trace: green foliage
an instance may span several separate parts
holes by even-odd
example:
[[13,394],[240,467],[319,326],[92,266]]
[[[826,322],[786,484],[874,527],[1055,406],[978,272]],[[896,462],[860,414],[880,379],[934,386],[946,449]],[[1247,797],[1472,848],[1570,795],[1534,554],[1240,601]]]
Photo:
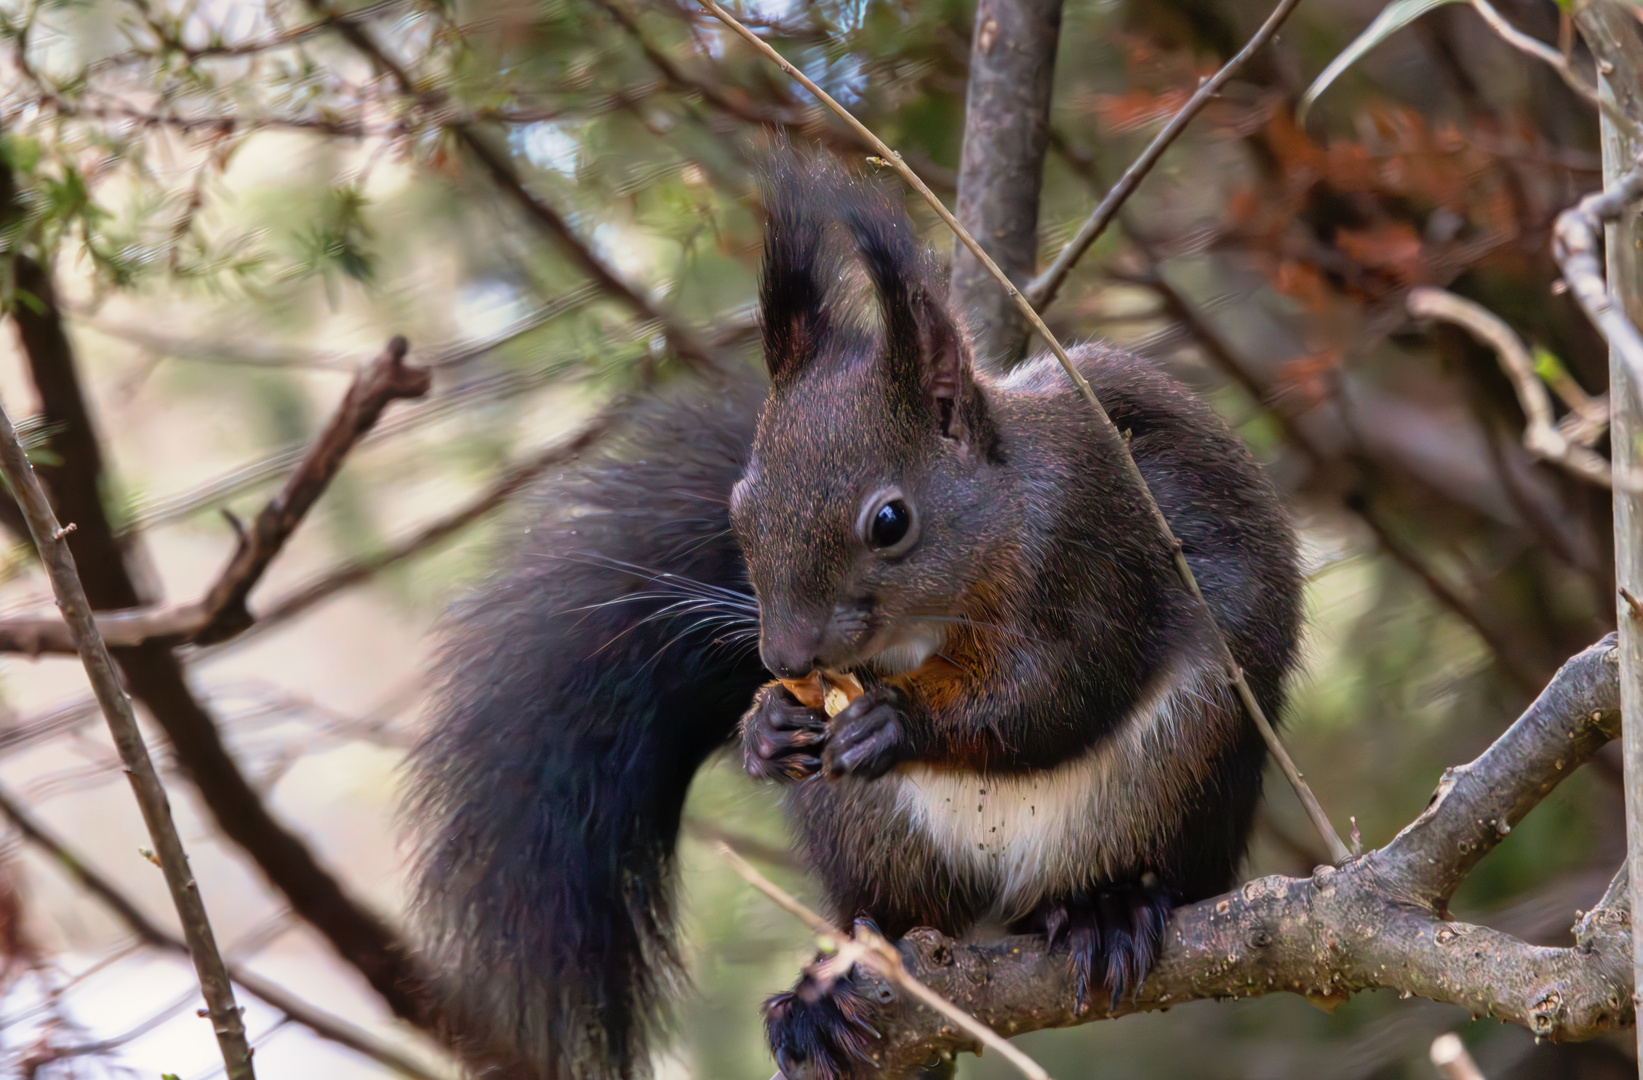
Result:
[[359,185],[346,184],[331,187],[326,194],[315,224],[295,234],[300,257],[290,273],[295,279],[318,274],[324,281],[327,294],[334,308],[341,302],[336,289],[338,275],[362,284],[369,284],[374,279],[374,256],[370,248],[372,237],[365,213],[368,202]]
[[1312,104],[1334,81],[1373,48],[1420,17],[1435,9],[1462,0],[1394,0],[1385,6],[1367,28],[1320,73],[1302,96],[1297,111],[1298,122],[1303,124]]

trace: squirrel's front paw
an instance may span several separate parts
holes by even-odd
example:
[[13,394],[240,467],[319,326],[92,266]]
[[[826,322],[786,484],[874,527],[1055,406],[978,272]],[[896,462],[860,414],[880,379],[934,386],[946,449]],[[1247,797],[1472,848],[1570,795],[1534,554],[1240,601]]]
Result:
[[821,769],[821,748],[827,737],[828,721],[825,712],[800,704],[784,686],[774,683],[761,687],[742,722],[745,770],[754,778],[793,781],[813,775]]
[[831,732],[822,753],[822,765],[829,776],[837,777],[848,774],[866,779],[878,778],[912,756],[906,728],[907,696],[897,688],[882,683],[872,685],[833,718]]

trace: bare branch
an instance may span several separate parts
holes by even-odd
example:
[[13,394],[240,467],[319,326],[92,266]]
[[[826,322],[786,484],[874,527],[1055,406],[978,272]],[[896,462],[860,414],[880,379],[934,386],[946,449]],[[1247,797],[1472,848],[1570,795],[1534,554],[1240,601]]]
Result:
[[1172,552],[1177,574],[1208,622],[1229,679],[1254,723],[1335,859],[1342,860],[1350,854],[1277,735],[1230,650],[1201,591],[1182,547],[1156,502],[1129,449],[1088,382],[1034,308],[972,236],[901,157],[827,93],[713,0],[699,0],[700,4],[809,91],[876,148],[884,161],[917,191],[989,273],[1047,345],[1095,415],[1097,437],[1107,441],[1133,489],[1140,494],[1160,536]]
[[[1612,635],[1568,661],[1529,710],[1476,761],[1447,773],[1427,810],[1387,846],[1333,867],[1320,867],[1311,878],[1266,877],[1175,912],[1158,962],[1134,999],[1074,1012],[1075,980],[1064,951],[1047,951],[1042,936],[1017,936],[981,945],[965,944],[924,928],[912,932],[897,945],[908,974],[1005,1035],[1164,1008],[1188,1001],[1294,992],[1328,1007],[1363,989],[1385,988],[1446,1002],[1525,1027],[1542,1039],[1580,1039],[1632,1023],[1630,915],[1623,873],[1598,906],[1578,919],[1573,948],[1540,948],[1493,930],[1449,920],[1443,904],[1455,884],[1561,781],[1620,731],[1616,644]],[[896,999],[865,1019],[884,1037],[875,1046],[883,1076],[905,1076],[934,1055],[972,1049],[974,1040],[937,1017]],[[853,979],[867,1001],[881,1001],[897,990],[875,974],[857,973]]]
[[1549,395],[1536,373],[1532,357],[1512,328],[1483,306],[1444,290],[1420,286],[1410,291],[1406,306],[1416,318],[1433,318],[1458,325],[1494,350],[1503,370],[1511,381],[1527,421],[1522,443],[1533,456],[1557,465],[1580,479],[1599,486],[1611,487],[1610,467],[1607,460],[1587,447],[1571,441],[1554,423]]
[[1101,201],[1047,269],[1025,289],[1026,297],[1035,308],[1043,309],[1053,302],[1073,267],[1106,228],[1143,179],[1147,176],[1168,147],[1217,94],[1220,88],[1275,34],[1299,0],[1281,0],[1266,21],[1241,50],[1204,83],[1171,119]]
[[1628,207],[1643,199],[1643,163],[1635,166],[1603,191],[1588,195],[1574,207],[1560,214],[1554,227],[1553,252],[1571,292],[1629,372],[1634,384],[1643,389],[1643,339],[1608,288],[1601,262],[1601,236],[1604,225],[1618,220]]
[[[1053,79],[1063,4],[1062,0],[980,0],[975,12],[955,213],[1015,282],[1024,283],[1033,275],[1039,250],[1038,225]],[[955,242],[949,288],[950,307],[964,314],[978,358],[1005,369],[1019,361],[1028,344],[1026,324],[1009,299],[959,241]]]
[[230,1080],[254,1080],[250,1050],[229,977],[174,822],[167,797],[144,742],[130,699],[126,696],[105,643],[98,634],[90,605],[66,541],[67,530],[60,526],[5,410],[0,409],[0,470],[29,522],[29,529],[125,767],[173,899]]
[[[147,917],[127,895],[41,825],[14,797],[0,788],[0,811],[26,839],[51,856],[55,863],[79,885],[103,903],[142,943],[181,955],[189,952],[186,944]],[[442,1080],[436,1075],[352,1023],[318,1009],[293,994],[230,961],[226,968],[232,981],[325,1039],[340,1044],[415,1080]]]
[[[220,643],[251,630],[270,628],[303,613],[337,593],[364,582],[386,568],[429,549],[501,506],[551,467],[574,458],[603,437],[619,421],[619,405],[603,412],[575,435],[501,471],[495,481],[465,505],[433,521],[382,551],[349,561],[291,590],[257,616],[241,608],[244,618],[226,622],[214,614],[210,596],[183,604],[98,613],[97,623],[106,640],[116,645],[133,646],[154,640],[201,642],[207,630],[212,630],[211,643]],[[62,620],[50,618],[0,619],[0,652],[19,652],[31,655],[74,651]],[[229,580],[235,563],[230,562],[213,591]]]
[[[115,646],[136,646],[152,640],[209,644],[242,632],[253,621],[244,604],[250,593],[313,504],[324,491],[355,443],[373,427],[385,407],[396,398],[421,396],[432,382],[428,369],[404,366],[407,342],[396,336],[378,358],[359,373],[324,432],[314,441],[280,493],[264,507],[249,530],[242,533],[239,548],[201,600],[155,609],[131,609],[98,614],[95,620],[106,641]],[[43,618],[0,621],[0,651],[18,651],[36,655],[47,652],[67,653],[77,651],[68,627],[62,619]]]
[[428,369],[408,367],[403,362],[409,343],[398,335],[389,342],[384,352],[357,376],[338,409],[282,491],[265,506],[242,539],[238,551],[202,601],[209,622],[194,638],[205,645],[250,624],[244,601],[292,533],[335,476],[350,449],[375,423],[391,400],[423,396],[432,383]]

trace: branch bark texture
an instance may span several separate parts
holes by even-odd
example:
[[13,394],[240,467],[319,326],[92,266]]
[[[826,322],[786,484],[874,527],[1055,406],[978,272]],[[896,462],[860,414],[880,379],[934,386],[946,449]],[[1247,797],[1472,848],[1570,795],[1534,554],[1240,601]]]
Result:
[[[1035,270],[1038,246],[1037,231],[1044,160],[1048,144],[1051,91],[1063,0],[980,0],[975,15],[957,199],[956,216],[1018,287],[1024,286]],[[1012,301],[962,242],[955,239],[950,290],[951,307],[966,316],[979,360],[1005,369],[1020,359],[1027,345],[1028,326]]]
[[[1385,988],[1446,1002],[1526,1028],[1542,1039],[1578,1040],[1633,1023],[1629,900],[1623,871],[1598,906],[1577,921],[1573,947],[1537,947],[1492,929],[1453,921],[1447,915],[1447,900],[1464,877],[1550,790],[1619,733],[1618,647],[1613,635],[1569,660],[1520,719],[1474,762],[1446,771],[1427,809],[1386,846],[1305,878],[1265,877],[1224,895],[1176,911],[1156,967],[1131,1001],[1095,1003],[1081,1015],[1074,1011],[1075,985],[1064,951],[1047,951],[1042,937],[1020,935],[981,945],[965,944],[924,928],[910,933],[899,945],[907,973],[1007,1036],[1163,1008],[1189,1001],[1295,992],[1328,1007],[1361,990]],[[884,1037],[875,1048],[875,1075],[903,1077],[938,1057],[973,1048],[973,1042],[940,1017],[897,996],[893,986],[858,971],[854,978],[867,1000],[886,1002],[869,1022]]]

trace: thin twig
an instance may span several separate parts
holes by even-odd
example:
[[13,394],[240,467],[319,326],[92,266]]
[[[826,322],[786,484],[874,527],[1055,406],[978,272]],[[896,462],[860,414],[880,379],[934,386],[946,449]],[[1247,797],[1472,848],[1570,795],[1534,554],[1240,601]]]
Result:
[[228,974],[172,815],[169,803],[138,726],[133,707],[121,684],[106,646],[97,631],[92,612],[65,537],[8,416],[0,406],[0,470],[26,516],[31,534],[49,575],[58,604],[74,636],[83,663],[125,767],[173,899],[230,1080],[254,1080],[251,1053]]
[[280,492],[268,502],[241,539],[240,547],[202,600],[209,622],[194,638],[202,644],[225,637],[249,624],[251,618],[244,605],[247,597],[315,502],[324,492],[354,445],[373,427],[387,405],[396,399],[421,397],[431,387],[432,375],[427,369],[403,364],[408,345],[404,336],[394,336],[381,355],[359,373],[332,418]]
[[1605,190],[1586,196],[1575,206],[1560,214],[1554,227],[1553,252],[1571,292],[1629,372],[1639,394],[1643,396],[1643,337],[1625,314],[1620,304],[1608,289],[1600,256],[1603,225],[1620,219],[1627,208],[1643,198],[1643,164],[1636,164]]
[[[720,842],[718,849],[744,879],[806,925],[820,938],[844,958],[863,963],[888,981],[972,1036],[982,1045],[999,1053],[1029,1080],[1051,1080],[1048,1073],[1032,1059],[978,1020],[908,974],[895,947],[865,923],[858,922],[851,935],[844,935],[822,917],[765,877],[726,843]],[[848,976],[849,963],[835,965],[839,976]]]
[[1443,1080],[1486,1080],[1459,1036],[1451,1032],[1438,1036],[1433,1042],[1430,1049],[1430,1058]]
[[1211,627],[1229,677],[1245,707],[1306,810],[1311,821],[1337,861],[1345,860],[1350,854],[1271,725],[1232,654],[1201,591],[1180,544],[1156,502],[1129,449],[1091,387],[1058,340],[1033,307],[971,235],[902,158],[853,115],[714,0],[699,0],[700,4],[788,74],[874,146],[883,160],[917,191],[1002,288],[1047,345],[1097,417],[1097,432],[1118,455],[1132,487],[1141,494],[1160,534],[1172,551],[1175,567],[1185,587],[1201,607]]
[[1503,41],[1519,51],[1552,67],[1562,81],[1578,95],[1601,111],[1605,116],[1637,137],[1643,136],[1637,121],[1628,116],[1613,102],[1603,99],[1596,88],[1581,79],[1572,66],[1569,55],[1517,30],[1486,0],[1470,0],[1470,4]]
[[1107,228],[1119,210],[1169,147],[1226,83],[1277,31],[1300,0],[1281,0],[1265,22],[1240,51],[1199,87],[1109,191],[1043,274],[1028,284],[1025,295],[1034,308],[1043,309],[1053,302],[1073,267]]
[[[69,849],[4,790],[0,788],[0,814],[4,814],[24,837],[49,855],[76,883],[103,903],[144,944],[178,954],[188,954],[188,945],[149,919],[118,887]],[[252,994],[328,1041],[335,1042],[416,1080],[439,1080],[443,1079],[352,1023],[318,1009],[288,991],[229,961],[226,966],[231,979]]]
[[1610,463],[1600,455],[1568,439],[1554,423],[1549,394],[1536,373],[1532,356],[1512,328],[1484,306],[1442,289],[1421,286],[1411,290],[1406,301],[1410,313],[1417,318],[1432,318],[1457,325],[1493,349],[1503,370],[1510,379],[1527,421],[1522,443],[1533,456],[1559,466],[1578,478],[1601,487],[1611,487]]

